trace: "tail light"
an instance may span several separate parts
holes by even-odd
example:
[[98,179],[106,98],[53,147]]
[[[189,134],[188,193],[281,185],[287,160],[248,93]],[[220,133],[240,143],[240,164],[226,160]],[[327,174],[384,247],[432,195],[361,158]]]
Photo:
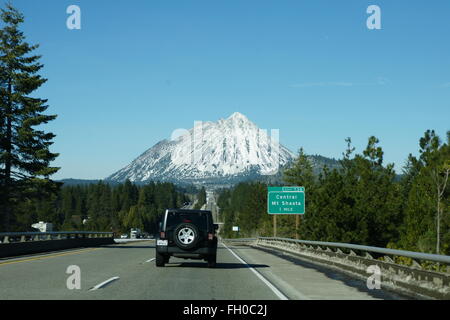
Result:
[[214,236],[214,234],[212,233],[208,233],[208,240],[213,240]]
[[165,232],[160,232],[160,239],[164,239],[165,237]]

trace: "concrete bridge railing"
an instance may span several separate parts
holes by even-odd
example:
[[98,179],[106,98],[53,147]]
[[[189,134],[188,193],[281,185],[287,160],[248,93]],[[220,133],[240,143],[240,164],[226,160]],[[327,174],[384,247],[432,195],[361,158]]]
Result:
[[46,232],[4,233],[0,233],[0,258],[24,255],[29,254],[46,252],[73,248],[82,247],[86,247],[110,244],[114,243],[113,232],[76,231],[70,231],[68,232]]
[[366,279],[372,274],[368,271],[368,267],[377,266],[381,273],[382,286],[386,289],[412,296],[421,298],[450,299],[450,256],[423,253],[343,243],[314,241],[267,237],[239,239],[227,239],[223,241],[248,245],[275,252],[287,252],[321,265],[347,273],[362,279]]

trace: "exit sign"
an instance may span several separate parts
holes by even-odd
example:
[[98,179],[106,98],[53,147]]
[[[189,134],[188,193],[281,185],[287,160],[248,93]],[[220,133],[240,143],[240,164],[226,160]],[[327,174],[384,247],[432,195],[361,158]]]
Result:
[[267,201],[268,214],[299,214],[301,215],[305,213],[305,191],[304,187],[268,187],[268,194]]

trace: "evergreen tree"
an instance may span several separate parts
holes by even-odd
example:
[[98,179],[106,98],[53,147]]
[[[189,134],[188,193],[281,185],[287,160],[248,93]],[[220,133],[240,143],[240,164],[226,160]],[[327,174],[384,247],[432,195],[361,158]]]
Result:
[[[303,148],[300,148],[298,155],[292,166],[283,171],[283,180],[288,184],[292,186],[300,186],[305,187],[305,192],[307,195],[307,199],[305,205],[306,210],[308,213],[303,216],[303,222],[313,216],[314,208],[313,201],[309,200],[315,198],[316,178],[314,173],[313,166],[308,156],[304,152]],[[278,234],[288,237],[298,237],[298,231],[295,226],[300,222],[300,216],[280,216],[277,220],[277,224]]]
[[303,186],[309,192],[313,190],[315,186],[315,181],[316,179],[313,171],[313,167],[311,162],[307,156],[304,152],[303,148],[301,148],[297,157],[292,166],[287,169],[283,172],[284,176],[283,178],[285,182],[293,186]]
[[45,115],[47,100],[33,97],[30,95],[47,81],[37,73],[42,69],[43,65],[39,63],[40,56],[31,54],[39,45],[31,45],[25,42],[25,37],[18,27],[24,22],[24,16],[15,8],[8,4],[5,9],[1,9],[0,16],[3,25],[0,31],[0,160],[0,173],[1,215],[0,229],[10,232],[14,225],[13,214],[19,203],[35,195],[37,188],[44,188],[50,191],[54,188],[53,182],[49,180],[50,176],[57,172],[59,168],[50,167],[50,162],[56,158],[57,154],[49,152],[49,148],[55,135],[34,128],[57,118],[55,115]]
[[405,227],[402,237],[402,245],[408,249],[427,252],[444,253],[448,253],[450,248],[449,238],[450,230],[448,213],[449,203],[449,191],[450,187],[448,181],[450,170],[450,132],[447,133],[447,143],[442,144],[439,138],[434,131],[428,130],[419,141],[420,149],[420,158],[410,157],[407,175],[404,179],[410,184],[408,196],[405,208]]
[[195,206],[195,209],[201,209],[201,208],[205,203],[206,205],[206,191],[204,187],[203,186],[197,195],[197,202]]

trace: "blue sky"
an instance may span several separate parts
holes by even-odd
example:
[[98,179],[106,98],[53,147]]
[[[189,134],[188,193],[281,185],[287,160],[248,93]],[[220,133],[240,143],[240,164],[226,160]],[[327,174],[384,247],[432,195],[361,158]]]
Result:
[[[399,172],[409,153],[417,154],[419,139],[427,129],[435,129],[443,139],[450,128],[450,42],[449,1],[309,0],[304,1],[234,0],[94,0],[12,0],[13,4],[25,14],[26,20],[23,29],[29,42],[40,44],[39,52],[45,65],[42,74],[50,80],[36,93],[41,97],[49,99],[49,113],[58,114],[59,118],[45,127],[57,135],[52,151],[62,154],[54,164],[63,167],[54,178],[103,178],[123,167],[160,140],[170,137],[172,131],[178,128],[191,128],[196,120],[215,121],[239,111],[263,129],[280,129],[280,141],[294,152],[303,146],[307,153],[339,158],[346,147],[345,138],[351,137],[359,153],[366,147],[368,136],[377,135],[385,152],[385,163],[394,162]],[[73,4],[80,6],[82,14],[82,30],[68,30],[66,26],[66,8]],[[370,4],[381,6],[382,30],[368,30],[366,9]]]

